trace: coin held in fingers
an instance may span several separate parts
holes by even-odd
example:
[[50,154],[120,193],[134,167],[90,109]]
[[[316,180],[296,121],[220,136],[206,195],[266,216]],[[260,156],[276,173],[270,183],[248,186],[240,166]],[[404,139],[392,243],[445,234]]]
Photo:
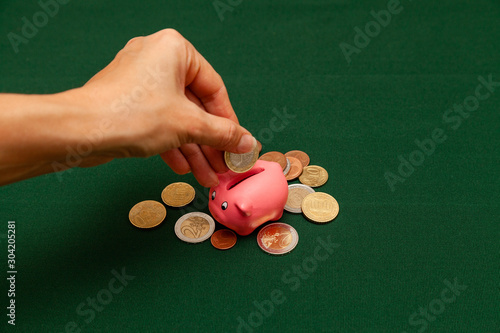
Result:
[[258,159],[259,151],[259,147],[256,143],[252,149],[253,150],[247,153],[239,154],[228,152],[224,152],[224,159],[226,164],[228,168],[234,172],[239,173],[243,173],[251,169],[255,164]]

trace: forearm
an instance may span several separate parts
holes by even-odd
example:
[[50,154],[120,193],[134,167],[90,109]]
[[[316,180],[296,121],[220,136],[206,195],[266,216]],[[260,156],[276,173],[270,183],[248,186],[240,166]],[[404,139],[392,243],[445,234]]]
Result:
[[149,36],[132,39],[108,66],[91,78],[83,87],[55,95],[30,95],[0,94],[0,186],[31,177],[74,167],[85,167],[98,165],[120,157],[145,157],[160,154],[167,164],[178,173],[192,172],[201,185],[208,187],[214,186],[218,180],[216,173],[226,171],[222,152],[247,153],[255,146],[255,140],[248,131],[239,125],[221,77],[187,40],[174,30],[166,29]]
[[[51,172],[57,171],[77,165],[68,165],[67,156],[70,151],[83,144],[86,137],[90,131],[98,125],[99,114],[88,107],[89,103],[85,96],[76,89],[62,93],[50,95],[34,95],[0,94],[0,185],[4,185],[12,182]],[[91,150],[97,150],[101,147],[95,146]],[[104,144],[102,139],[100,145]]]

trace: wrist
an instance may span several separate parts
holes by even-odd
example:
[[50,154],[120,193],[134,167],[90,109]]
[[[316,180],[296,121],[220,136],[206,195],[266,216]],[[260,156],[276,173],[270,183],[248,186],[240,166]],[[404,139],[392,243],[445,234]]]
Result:
[[75,107],[85,114],[80,116],[82,123],[75,149],[82,157],[90,159],[106,157],[111,158],[129,157],[132,156],[131,148],[139,135],[138,131],[140,119],[134,119],[131,107],[123,96],[117,97],[109,91],[103,95],[100,90],[94,87],[85,86],[63,93],[68,95],[64,98],[74,101]]

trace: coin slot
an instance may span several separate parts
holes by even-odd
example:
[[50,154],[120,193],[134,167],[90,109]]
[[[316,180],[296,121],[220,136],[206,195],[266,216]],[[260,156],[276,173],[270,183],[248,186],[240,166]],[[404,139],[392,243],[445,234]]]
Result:
[[244,174],[242,174],[242,176],[237,178],[232,182],[227,185],[227,190],[230,190],[239,184],[248,179],[264,171],[264,168],[255,168]]

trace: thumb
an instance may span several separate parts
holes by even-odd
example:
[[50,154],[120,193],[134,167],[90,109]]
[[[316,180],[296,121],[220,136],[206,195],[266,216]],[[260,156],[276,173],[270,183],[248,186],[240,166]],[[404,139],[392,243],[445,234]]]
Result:
[[207,145],[219,150],[227,151],[235,153],[245,153],[251,151],[257,144],[256,139],[244,128],[235,122],[226,118],[213,115],[202,111],[200,115],[198,124],[190,124],[189,128],[193,129],[188,132],[188,141],[199,144]]

